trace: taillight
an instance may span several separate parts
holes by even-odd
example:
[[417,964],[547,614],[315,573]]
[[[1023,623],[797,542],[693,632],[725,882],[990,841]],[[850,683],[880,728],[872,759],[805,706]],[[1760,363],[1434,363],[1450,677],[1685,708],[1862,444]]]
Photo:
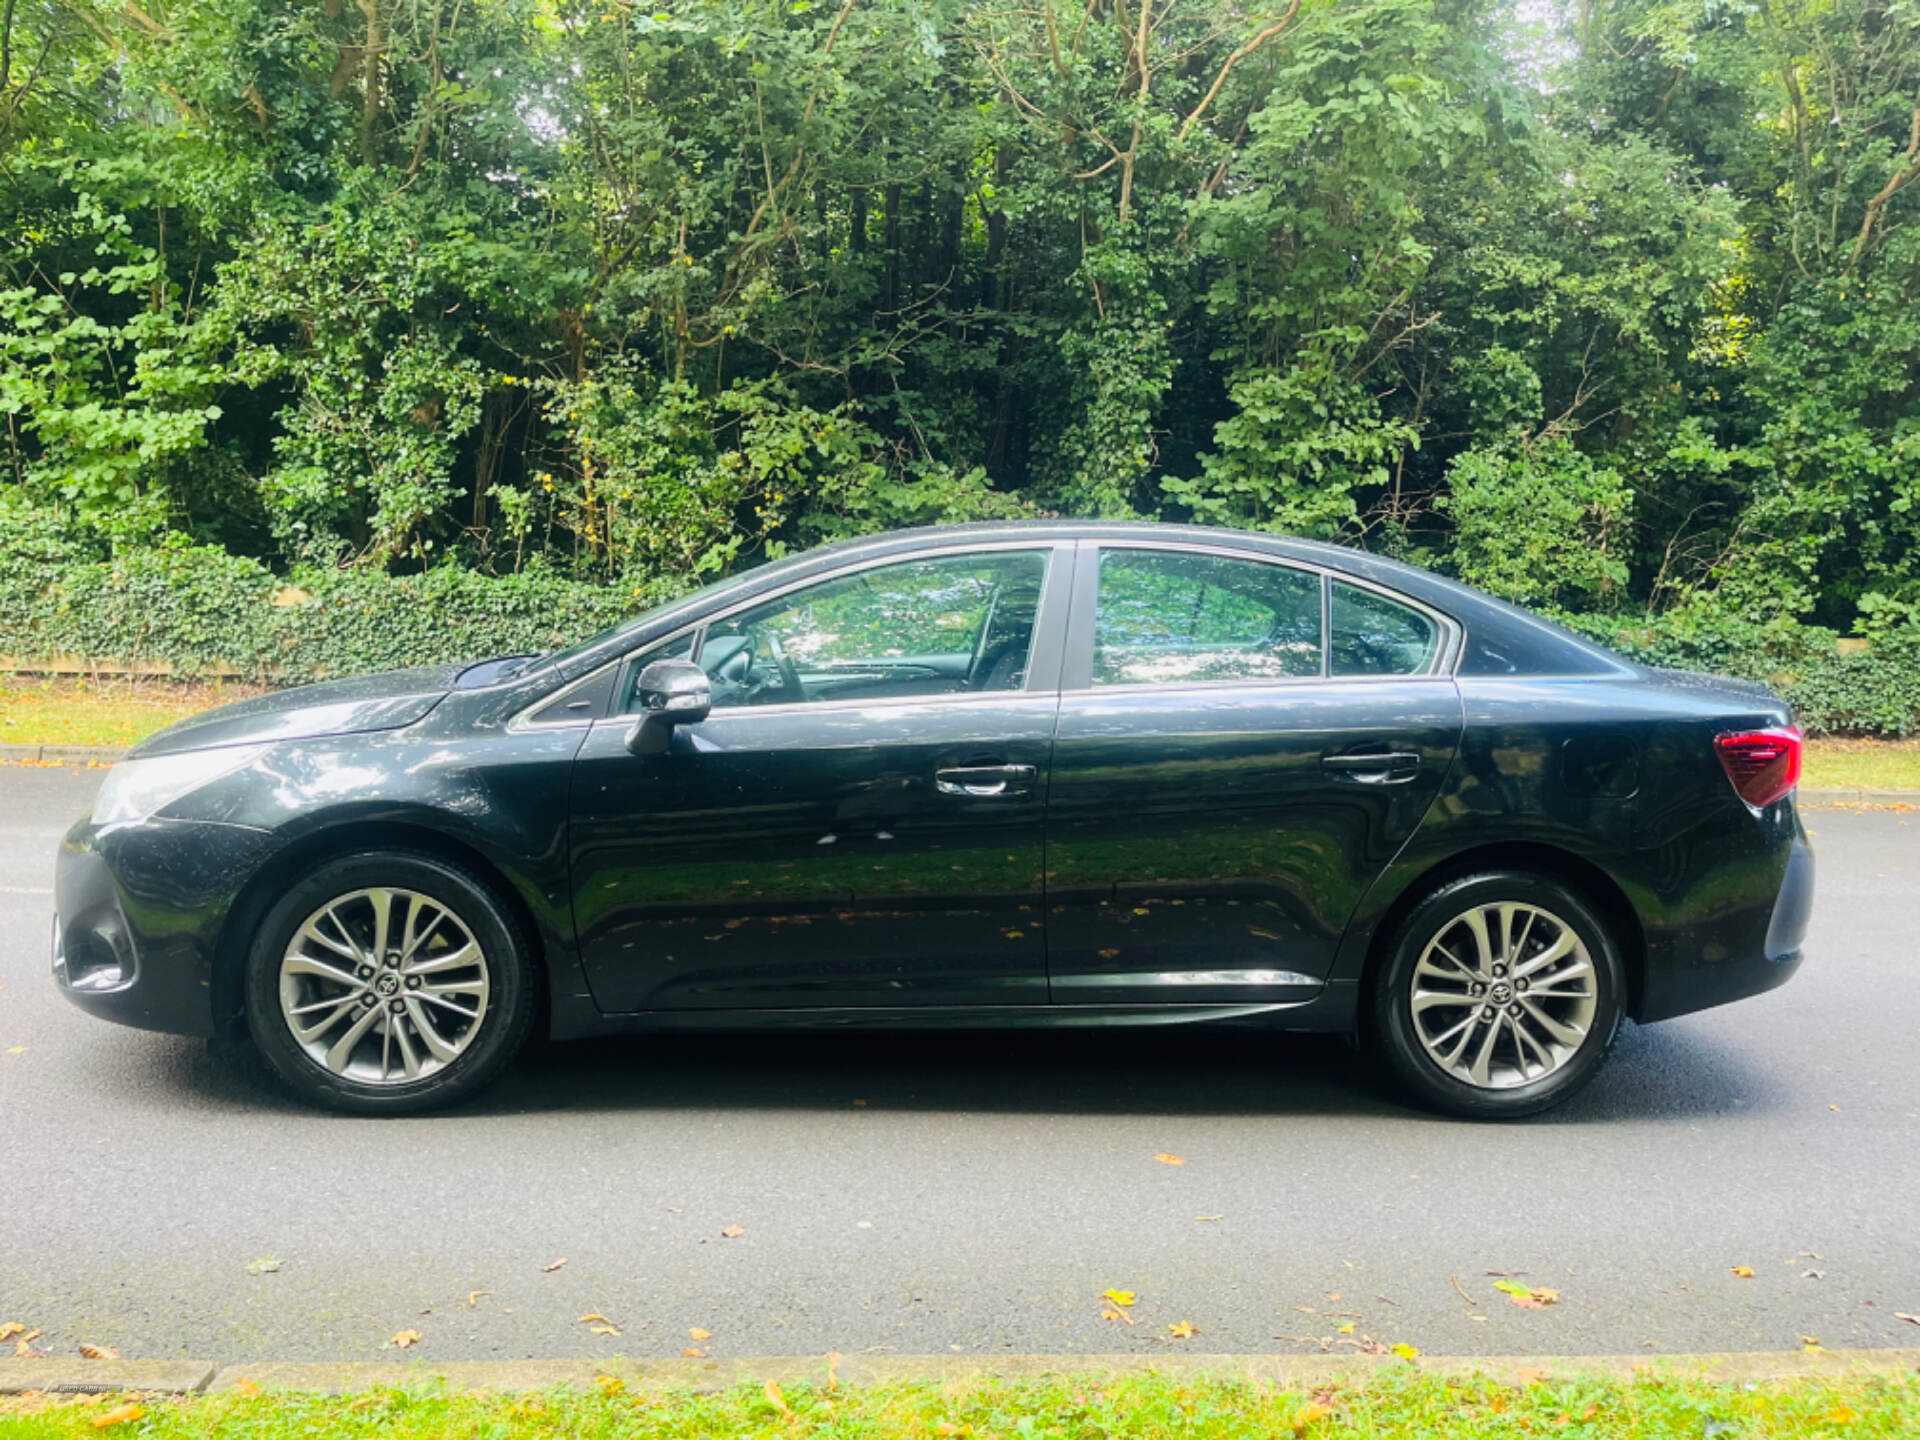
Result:
[[1780,800],[1793,790],[1800,776],[1803,736],[1797,726],[1719,735],[1714,741],[1718,757],[1737,793],[1754,808],[1763,808]]

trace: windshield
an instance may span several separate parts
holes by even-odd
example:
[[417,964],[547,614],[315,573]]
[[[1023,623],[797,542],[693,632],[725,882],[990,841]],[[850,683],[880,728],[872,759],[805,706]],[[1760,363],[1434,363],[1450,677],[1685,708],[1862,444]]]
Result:
[[513,667],[509,674],[523,674],[539,668],[552,667],[564,670],[581,656],[609,641],[647,626],[675,611],[703,603],[741,585],[760,570],[747,570],[709,584],[569,646],[526,659]]

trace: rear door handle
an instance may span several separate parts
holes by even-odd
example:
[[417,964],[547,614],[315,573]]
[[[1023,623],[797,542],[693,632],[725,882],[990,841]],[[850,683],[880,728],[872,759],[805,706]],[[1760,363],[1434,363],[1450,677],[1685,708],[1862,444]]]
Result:
[[936,786],[940,793],[975,798],[991,798],[1021,796],[1031,793],[1037,774],[1036,766],[1017,764],[995,764],[941,769],[935,772]]
[[1417,752],[1373,752],[1323,755],[1320,763],[1323,769],[1346,776],[1360,783],[1377,784],[1404,783],[1416,777],[1423,759]]

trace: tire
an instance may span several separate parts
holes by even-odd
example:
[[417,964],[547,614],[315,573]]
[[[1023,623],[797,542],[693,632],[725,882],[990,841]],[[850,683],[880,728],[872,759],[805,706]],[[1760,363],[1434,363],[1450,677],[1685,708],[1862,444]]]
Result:
[[[245,1005],[251,1034],[268,1063],[291,1088],[315,1104],[343,1112],[384,1115],[416,1114],[464,1100],[491,1082],[527,1042],[535,1011],[534,973],[527,943],[510,914],[483,881],[457,864],[421,853],[387,849],[324,861],[293,886],[264,918],[248,957]],[[374,952],[375,941],[384,941],[384,960]]]
[[[1420,901],[1395,931],[1373,981],[1370,1012],[1373,1037],[1401,1086],[1425,1107],[1475,1120],[1517,1118],[1538,1113],[1565,1101],[1591,1081],[1613,1048],[1628,992],[1619,947],[1585,895],[1557,879],[1521,871],[1480,872],[1448,882]],[[1484,951],[1478,943],[1475,915],[1488,938]]]

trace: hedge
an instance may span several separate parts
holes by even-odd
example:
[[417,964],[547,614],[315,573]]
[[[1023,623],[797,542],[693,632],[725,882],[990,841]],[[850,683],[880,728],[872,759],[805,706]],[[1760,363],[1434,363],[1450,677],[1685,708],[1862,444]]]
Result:
[[632,588],[617,590],[540,574],[490,577],[449,566],[402,578],[367,572],[318,571],[277,578],[256,562],[214,550],[189,548],[131,553],[115,560],[28,567],[0,559],[0,652],[25,661],[72,655],[100,665],[159,662],[187,676],[227,672],[275,683],[293,683],[425,663],[548,650],[617,623],[660,598]]
[[[540,572],[493,578],[451,565],[400,578],[368,571],[311,571],[278,578],[258,562],[202,546],[133,551],[108,561],[75,554],[45,533],[18,535],[0,551],[0,652],[27,661],[74,655],[102,665],[160,662],[183,676],[227,672],[282,684],[431,662],[547,650],[607,627],[670,596],[650,587],[601,587]],[[1809,732],[1904,736],[1920,731],[1920,625],[1889,631],[1868,644],[1844,644],[1830,631],[1788,622],[1765,625],[1694,615],[1628,623],[1613,617],[1561,616],[1562,621],[1645,663],[1765,679],[1792,703]]]

